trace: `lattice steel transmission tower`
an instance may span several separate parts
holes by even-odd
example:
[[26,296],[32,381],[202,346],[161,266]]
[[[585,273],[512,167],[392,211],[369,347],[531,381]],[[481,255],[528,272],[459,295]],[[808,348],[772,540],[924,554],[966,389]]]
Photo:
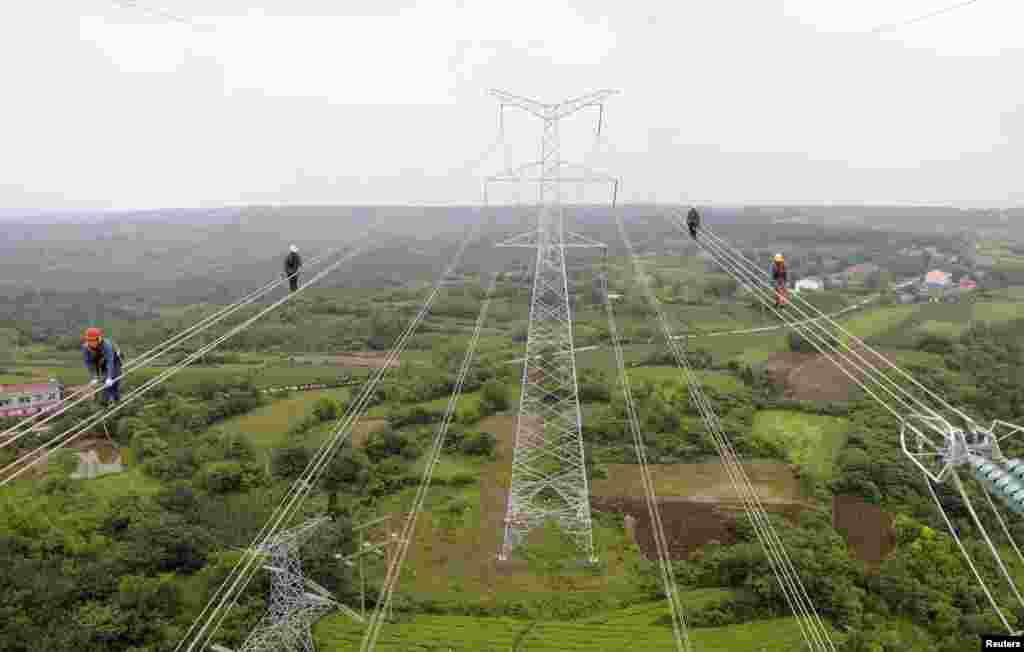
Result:
[[617,91],[605,90],[556,104],[546,104],[492,89],[491,94],[499,100],[503,130],[503,113],[506,106],[520,108],[542,120],[541,159],[487,178],[486,182],[529,182],[539,184],[538,229],[517,236],[497,246],[534,248],[536,253],[526,353],[522,378],[522,391],[516,427],[513,466],[500,559],[506,561],[512,549],[522,544],[530,531],[549,519],[556,520],[591,562],[595,561],[575,362],[572,324],[565,261],[566,248],[606,248],[604,244],[565,230],[560,183],[613,183],[613,206],[617,195],[618,180],[580,165],[566,163],[561,159],[559,120],[588,107],[597,107],[600,112],[596,135],[600,135],[605,100]]
[[[238,652],[315,652],[311,630],[312,624],[331,611],[340,610],[360,622],[364,621],[357,613],[335,601],[328,590],[303,576],[298,550],[318,528],[331,519],[321,516],[295,528],[279,533],[259,546],[258,552],[269,557],[269,563],[263,567],[272,573],[268,610],[242,645]],[[234,652],[224,646],[214,645],[213,649],[219,652]]]

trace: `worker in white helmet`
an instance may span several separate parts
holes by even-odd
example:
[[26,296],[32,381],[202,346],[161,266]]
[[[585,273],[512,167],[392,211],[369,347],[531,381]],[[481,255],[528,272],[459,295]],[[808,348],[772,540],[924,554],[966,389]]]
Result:
[[284,262],[285,276],[290,280],[290,291],[295,292],[298,287],[298,276],[302,263],[301,258],[298,252],[298,249],[294,244],[289,247],[290,251]]

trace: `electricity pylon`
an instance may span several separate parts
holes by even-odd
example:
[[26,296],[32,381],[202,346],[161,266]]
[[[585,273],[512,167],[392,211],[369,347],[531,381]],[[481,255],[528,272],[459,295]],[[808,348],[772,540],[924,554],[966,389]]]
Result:
[[[268,610],[242,645],[238,652],[315,652],[311,631],[312,625],[324,615],[338,609],[358,622],[364,622],[360,615],[336,601],[326,589],[303,576],[298,549],[318,528],[330,520],[327,516],[309,520],[302,525],[278,534],[259,546],[256,552],[271,558],[264,568],[272,573]],[[234,652],[225,646],[212,645],[215,652]]]
[[530,531],[550,519],[556,520],[591,562],[595,562],[583,442],[565,258],[566,248],[605,248],[604,244],[565,230],[560,183],[613,183],[613,206],[617,195],[618,180],[581,166],[561,161],[559,120],[588,107],[599,108],[598,137],[603,119],[603,102],[617,91],[605,90],[556,104],[546,104],[492,89],[491,94],[499,100],[503,130],[503,112],[506,105],[522,109],[542,120],[541,159],[487,178],[486,182],[531,182],[539,185],[538,229],[517,236],[497,246],[535,248],[536,256],[526,352],[522,378],[522,390],[516,427],[512,475],[499,560],[507,560],[512,549],[522,544]]

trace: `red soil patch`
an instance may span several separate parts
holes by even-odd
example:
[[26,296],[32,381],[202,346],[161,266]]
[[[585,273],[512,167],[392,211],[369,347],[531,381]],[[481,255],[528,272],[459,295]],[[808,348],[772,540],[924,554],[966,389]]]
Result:
[[871,504],[856,496],[835,496],[833,503],[833,527],[845,537],[848,546],[857,559],[865,562],[869,568],[877,569],[884,560],[892,553],[896,546],[896,536],[893,516],[876,505]]
[[[818,354],[790,352],[781,352],[773,355],[766,363],[766,370],[773,382],[785,387],[785,399],[822,402],[836,402],[849,401],[858,390],[853,381],[830,360],[822,355]],[[846,366],[856,375],[856,369]]]
[[[713,542],[728,544],[735,542],[734,522],[740,518],[745,518],[742,503],[721,503],[704,500],[665,498],[657,501],[671,559],[687,559],[700,548]],[[634,527],[635,540],[646,558],[653,559],[658,556],[646,502],[642,498],[610,497],[597,497],[591,496],[592,510],[626,514],[636,519]],[[796,503],[772,502],[761,502],[767,511],[780,514],[795,523],[803,506]]]

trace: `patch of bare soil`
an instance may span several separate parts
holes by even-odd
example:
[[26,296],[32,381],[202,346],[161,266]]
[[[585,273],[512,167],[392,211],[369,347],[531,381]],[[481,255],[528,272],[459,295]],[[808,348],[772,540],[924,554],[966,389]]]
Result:
[[[822,402],[838,402],[849,401],[858,390],[854,382],[829,359],[819,354],[788,352],[781,352],[773,355],[766,363],[766,370],[774,383],[781,385],[786,389],[784,395],[786,399]],[[855,375],[856,370],[850,367]]]
[[[679,464],[658,464],[649,466],[656,495],[660,498],[675,497],[701,502],[737,503],[739,498],[734,489],[729,477],[720,461]],[[743,468],[761,502],[799,503],[802,495],[799,480],[790,465],[772,460],[744,461]],[[639,465],[634,464],[607,464],[607,478],[592,480],[590,494],[607,497],[643,498],[644,488]]]
[[387,424],[387,419],[360,419],[353,428],[351,434],[351,439],[353,447],[357,448],[365,445],[368,439],[369,435],[384,428]]
[[111,440],[98,436],[85,439],[78,439],[68,446],[74,449],[80,453],[94,452],[98,458],[98,462],[102,464],[111,464],[117,461],[121,456],[120,449]]
[[845,537],[848,546],[857,558],[865,562],[869,568],[876,569],[894,551],[896,544],[895,524],[892,515],[876,505],[871,504],[856,496],[835,496],[833,502],[833,527]]
[[[702,547],[712,543],[729,544],[735,541],[734,522],[745,517],[742,504],[677,498],[660,498],[657,503],[664,530],[671,559],[687,559]],[[641,498],[613,497],[591,497],[593,510],[625,514],[635,519],[633,527],[635,540],[646,558],[653,559],[657,556],[651,521],[645,500]],[[776,501],[772,502],[761,501],[767,511],[778,513],[795,523],[803,506],[797,503]]]

